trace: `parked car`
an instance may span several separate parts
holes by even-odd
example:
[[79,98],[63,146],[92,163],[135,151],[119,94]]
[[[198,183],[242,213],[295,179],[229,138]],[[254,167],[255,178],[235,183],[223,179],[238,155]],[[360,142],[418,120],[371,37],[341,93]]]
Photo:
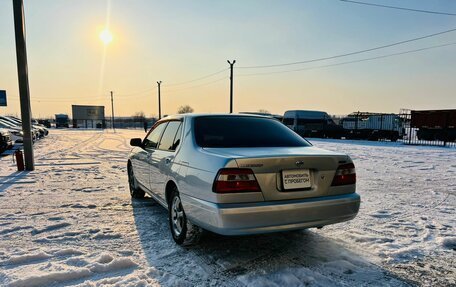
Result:
[[[38,132],[37,136],[41,138],[48,135],[49,133],[48,129],[44,126],[40,124],[35,120],[33,120],[31,121],[32,125],[32,129]],[[13,120],[22,126],[22,120],[18,118],[12,116],[8,116],[9,119]]]
[[6,121],[0,118],[0,128],[8,130],[10,132],[12,139],[14,143],[22,143],[23,141],[23,134],[21,128]]
[[47,120],[38,120],[38,123],[43,126],[47,128],[47,129],[51,128],[51,121],[46,119]]
[[4,151],[12,148],[13,144],[11,133],[6,129],[4,129],[0,128],[0,154],[4,152]]
[[45,125],[40,123],[36,120],[32,120],[32,126],[39,129],[41,134],[44,136],[47,136],[49,134],[49,130],[48,129]]
[[204,229],[223,235],[242,235],[264,233],[324,226],[353,219],[359,210],[360,196],[355,192],[356,180],[355,168],[350,156],[317,148],[281,123],[269,117],[246,115],[209,115],[188,114],[167,117],[157,122],[144,139],[136,138],[129,141],[133,148],[128,158],[128,175],[131,197],[142,198],[146,193],[167,209],[171,234],[177,244],[191,244],[197,242]]
[[[5,122],[7,122],[12,125],[21,130],[22,130],[22,124],[21,120],[18,119],[10,116],[0,116],[0,120],[2,120]],[[44,133],[40,132],[40,130],[32,125],[32,133],[33,141],[37,140],[38,139],[43,136],[44,136]]]

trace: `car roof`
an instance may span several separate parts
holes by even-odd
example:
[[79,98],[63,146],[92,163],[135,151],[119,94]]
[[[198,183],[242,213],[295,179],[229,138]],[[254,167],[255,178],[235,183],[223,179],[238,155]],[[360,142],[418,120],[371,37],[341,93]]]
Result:
[[330,117],[328,113],[323,111],[305,110],[289,110],[284,113],[284,118],[295,117],[302,118],[315,119],[319,119],[326,118]]
[[0,123],[2,123],[9,126],[18,126],[18,124],[13,123],[9,121],[5,120],[2,118],[0,118]]
[[186,118],[208,117],[218,117],[222,116],[225,117],[249,117],[264,118],[269,119],[273,118],[270,116],[266,116],[255,114],[249,114],[235,113],[231,114],[227,113],[190,113],[188,114],[182,114],[170,115],[160,119],[160,121],[165,120],[179,119]]

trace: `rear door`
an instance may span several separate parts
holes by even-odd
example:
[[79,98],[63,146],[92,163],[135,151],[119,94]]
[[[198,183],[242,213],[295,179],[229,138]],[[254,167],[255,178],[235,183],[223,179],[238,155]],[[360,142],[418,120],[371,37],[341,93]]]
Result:
[[165,188],[167,178],[171,172],[172,164],[174,160],[176,148],[180,141],[180,133],[182,122],[178,120],[169,121],[157,147],[151,156],[150,167],[150,190],[159,197],[166,203]]

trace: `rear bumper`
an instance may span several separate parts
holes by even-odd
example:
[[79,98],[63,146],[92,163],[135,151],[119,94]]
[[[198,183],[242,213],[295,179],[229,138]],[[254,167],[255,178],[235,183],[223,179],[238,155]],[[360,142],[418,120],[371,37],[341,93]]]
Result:
[[181,194],[182,202],[187,215],[192,222],[210,231],[224,235],[242,235],[264,233],[317,227],[342,222],[352,219],[357,215],[360,204],[360,196],[356,193],[351,194],[287,201],[231,204],[217,204],[198,199]]

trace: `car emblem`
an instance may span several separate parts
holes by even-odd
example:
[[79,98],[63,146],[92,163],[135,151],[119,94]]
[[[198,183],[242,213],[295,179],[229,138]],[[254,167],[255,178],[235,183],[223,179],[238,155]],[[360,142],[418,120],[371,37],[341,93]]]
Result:
[[302,161],[296,161],[296,166],[300,167],[301,166],[305,163]]

